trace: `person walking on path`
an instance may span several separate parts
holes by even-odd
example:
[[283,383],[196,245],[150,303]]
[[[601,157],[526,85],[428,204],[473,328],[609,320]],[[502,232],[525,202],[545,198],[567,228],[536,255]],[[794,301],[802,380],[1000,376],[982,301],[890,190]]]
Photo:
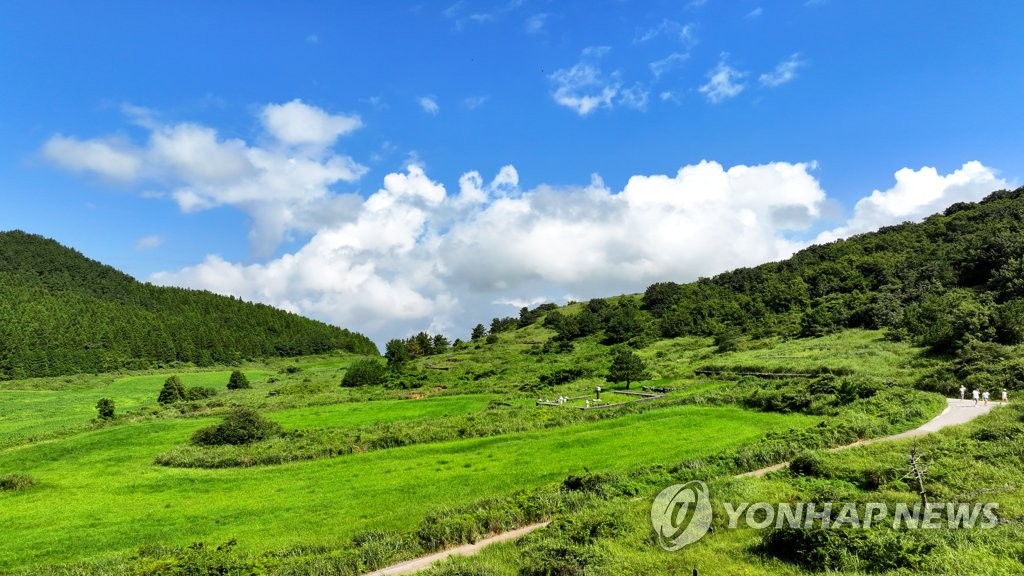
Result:
[[974,405],[977,406],[979,401],[980,395],[980,394],[979,390],[975,389],[974,389],[972,393],[972,396],[974,401]]
[[965,399],[965,395],[967,388],[963,385],[961,385],[959,389],[960,395],[960,399],[963,400]]
[[1008,394],[1006,389],[1004,388],[1001,393],[1001,399],[1004,404],[1008,404]]
[[983,396],[984,405],[988,405],[990,397],[990,395],[988,391],[984,391],[982,396]]

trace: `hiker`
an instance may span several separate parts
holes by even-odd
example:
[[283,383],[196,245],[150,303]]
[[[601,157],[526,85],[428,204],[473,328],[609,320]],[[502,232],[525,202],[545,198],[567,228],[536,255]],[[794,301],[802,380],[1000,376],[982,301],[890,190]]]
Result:
[[983,396],[984,405],[988,405],[990,397],[989,391],[985,391],[982,396]]
[[1008,396],[1007,389],[1003,388],[1001,394],[1001,399],[1004,404],[1008,403]]
[[590,408],[590,400],[586,400],[586,408]]
[[979,401],[980,395],[980,394],[979,390],[975,389],[974,389],[972,393],[972,396],[974,401],[974,405],[977,406]]
[[959,389],[960,395],[960,399],[963,400],[965,399],[966,387],[962,384]]

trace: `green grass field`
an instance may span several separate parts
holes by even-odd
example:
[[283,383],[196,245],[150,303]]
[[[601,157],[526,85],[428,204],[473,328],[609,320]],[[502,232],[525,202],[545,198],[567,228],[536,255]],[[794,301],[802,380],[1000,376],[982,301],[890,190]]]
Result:
[[[96,402],[102,398],[112,398],[119,413],[131,412],[154,402],[168,374],[158,374],[109,379],[93,377],[67,377],[63,387],[56,389],[13,389],[10,382],[6,389],[0,389],[0,446],[19,442],[38,434],[44,434],[65,428],[86,425],[96,416]],[[231,371],[181,373],[185,386],[217,387],[223,392]],[[250,371],[250,379],[265,379],[266,373],[262,371]]]
[[[154,465],[154,457],[186,443],[197,429],[217,423],[229,404],[250,405],[288,429],[352,429],[386,422],[435,426],[454,417],[485,416],[497,405],[502,415],[576,408],[535,406],[536,398],[590,394],[601,384],[606,402],[632,399],[604,380],[609,350],[593,341],[578,341],[571,352],[549,355],[536,352],[552,331],[535,326],[501,335],[495,344],[474,342],[443,356],[418,359],[405,371],[406,388],[340,388],[346,366],[359,357],[345,355],[286,360],[244,367],[253,389],[227,392],[228,369],[45,379],[2,383],[0,392],[0,474],[30,474],[36,485],[18,492],[0,492],[5,537],[0,540],[0,571],[35,567],[35,574],[45,574],[49,565],[125,556],[152,544],[182,546],[201,541],[215,544],[237,538],[239,550],[261,553],[300,545],[345,549],[353,535],[371,529],[411,532],[431,513],[533,488],[550,489],[570,475],[592,472],[630,473],[648,466],[711,458],[763,440],[768,433],[818,429],[822,416],[752,411],[735,406],[655,405],[641,413],[613,413],[607,420],[560,422],[556,427],[485,437],[430,442],[286,464],[222,469],[174,468]],[[885,342],[877,332],[851,331],[824,338],[747,344],[735,353],[716,354],[708,339],[688,338],[660,341],[640,351],[655,379],[644,383],[675,388],[669,397],[701,399],[727,383],[693,376],[693,370],[702,366],[794,365],[799,368],[844,367],[873,379],[909,383],[932,364],[907,344]],[[177,373],[186,385],[218,388],[216,397],[187,407],[157,408],[155,399],[166,377]],[[526,388],[546,374],[568,367],[584,367],[590,374],[576,381],[540,390]],[[96,399],[114,398],[121,419],[107,426],[93,426]],[[645,494],[622,511],[632,524],[642,525]],[[625,552],[632,538],[607,544],[640,564],[618,566],[626,574],[647,560]]]
[[[0,545],[0,565],[7,568],[34,563],[60,562],[132,550],[146,544],[238,539],[243,546],[265,549],[301,543],[339,540],[365,528],[408,528],[416,524],[428,510],[552,482],[587,468],[591,470],[624,470],[644,464],[675,462],[686,458],[706,456],[756,438],[771,430],[811,426],[817,419],[796,415],[761,414],[733,408],[676,407],[645,414],[548,431],[409,447],[290,465],[233,470],[179,470],[154,467],[151,458],[213,420],[163,421],[141,423],[90,432],[69,439],[13,449],[0,454],[2,470],[30,471],[39,484],[29,492],[0,495],[8,536]],[[408,415],[418,417],[434,402],[449,402],[448,397],[435,400],[405,401],[420,408]]]

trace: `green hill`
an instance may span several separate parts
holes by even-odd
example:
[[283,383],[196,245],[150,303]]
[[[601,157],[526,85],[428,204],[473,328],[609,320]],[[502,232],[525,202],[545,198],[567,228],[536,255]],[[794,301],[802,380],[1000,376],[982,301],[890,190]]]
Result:
[[[971,386],[1024,389],[1024,365],[1012,348],[1024,342],[1024,187],[1013,191],[996,191],[979,203],[959,203],[918,223],[906,223],[823,245],[811,246],[786,260],[732,271],[689,283],[661,282],[650,285],[643,294],[597,299],[561,307],[548,304],[521,310],[519,317],[498,318],[477,327],[469,341],[437,349],[428,334],[388,343],[386,356],[392,364],[413,360],[394,379],[406,386],[432,384],[486,390],[504,379],[526,384],[604,373],[611,358],[610,346],[630,346],[642,354],[667,353],[673,339],[684,337],[713,338],[718,353],[764,346],[764,341],[820,337],[850,329],[884,330],[887,340],[925,347],[935,356],[956,360],[948,367],[915,384],[924,389],[949,393],[966,379]],[[749,373],[784,369],[778,361],[760,358],[746,367]],[[656,378],[687,376],[668,365],[654,367]],[[528,344],[510,355],[507,344]],[[712,370],[715,356],[706,360]]]
[[263,305],[201,291],[151,286],[95,261],[52,240],[18,231],[0,233],[0,379],[107,371],[124,368],[143,368],[180,362],[204,366],[216,363],[230,363],[249,358],[314,354],[338,349],[359,353],[378,353],[374,344],[365,336]]

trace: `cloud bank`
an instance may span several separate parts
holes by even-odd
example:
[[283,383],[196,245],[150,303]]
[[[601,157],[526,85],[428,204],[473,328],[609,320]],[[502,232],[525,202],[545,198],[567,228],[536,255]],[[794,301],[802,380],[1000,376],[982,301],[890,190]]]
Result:
[[[476,171],[465,172],[451,191],[416,164],[386,175],[369,195],[337,193],[334,184],[354,182],[366,171],[359,163],[332,150],[336,140],[361,126],[357,117],[331,114],[295,100],[283,105],[267,105],[259,115],[264,131],[260,145],[220,137],[215,130],[200,125],[148,122],[149,138],[141,145],[109,139],[83,140],[55,134],[43,147],[43,154],[65,170],[91,172],[113,180],[165,185],[167,194],[184,212],[229,205],[252,217],[251,237],[272,246],[293,230],[310,234],[308,242],[293,251],[250,264],[233,262],[213,253],[195,265],[152,275],[153,283],[204,289],[269,304],[367,333],[378,342],[424,329],[465,338],[471,326],[497,315],[514,314],[517,304],[580,299],[639,291],[655,281],[688,281],[738,267],[785,258],[814,240],[824,242],[922,217],[960,201],[976,201],[994,189],[1011,187],[990,168],[974,160],[946,175],[931,167],[897,170],[893,187],[861,198],[849,219],[836,226],[823,215],[830,200],[814,174],[814,163],[778,163],[726,166],[710,160],[683,166],[673,174],[634,175],[621,190],[612,190],[595,174],[588,184],[521,189],[518,170],[509,164],[489,179]],[[156,247],[164,238],[140,240],[139,249]]]
[[[675,175],[636,175],[619,191],[610,190],[597,176],[585,187],[519,189],[516,169],[507,165],[489,183],[475,171],[461,177],[458,193],[450,193],[416,166],[386,176],[383,187],[364,200],[348,223],[322,227],[302,249],[262,264],[243,265],[212,256],[199,265],[152,276],[155,283],[197,287],[268,303],[364,331],[379,340],[425,328],[464,338],[472,324],[515,312],[513,304],[581,298],[637,291],[658,280],[688,281],[730,269],[785,258],[810,243],[797,237],[821,223],[827,196],[806,163],[725,166],[705,161],[682,167]],[[959,200],[975,200],[1007,184],[981,163],[971,162],[945,177],[932,168],[899,170],[895,187],[861,200],[848,222],[816,238],[825,241],[927,215]]]

